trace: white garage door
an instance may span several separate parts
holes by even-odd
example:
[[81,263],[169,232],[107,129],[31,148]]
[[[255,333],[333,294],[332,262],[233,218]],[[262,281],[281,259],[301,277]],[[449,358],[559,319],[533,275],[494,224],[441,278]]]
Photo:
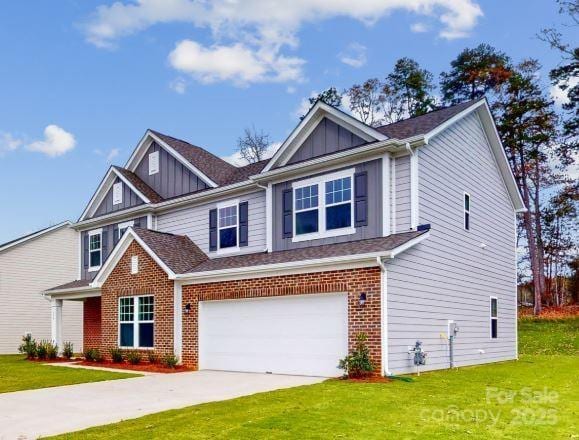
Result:
[[345,294],[324,294],[322,295],[306,295],[256,299],[200,302],[199,311],[199,361],[201,369],[321,376],[339,376],[342,372],[337,368],[338,360],[347,354],[347,300]]

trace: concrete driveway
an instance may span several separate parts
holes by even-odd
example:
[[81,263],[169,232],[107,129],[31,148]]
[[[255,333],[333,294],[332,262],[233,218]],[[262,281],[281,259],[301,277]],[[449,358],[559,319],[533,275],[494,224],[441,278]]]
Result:
[[324,378],[261,374],[206,371],[199,372],[149,375],[135,378],[0,394],[0,439],[28,439],[70,432],[154,413],[208,402],[225,400],[257,393],[321,382]]

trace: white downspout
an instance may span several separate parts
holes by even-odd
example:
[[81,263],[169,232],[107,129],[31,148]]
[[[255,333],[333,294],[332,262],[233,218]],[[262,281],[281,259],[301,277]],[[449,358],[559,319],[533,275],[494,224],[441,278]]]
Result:
[[387,303],[388,299],[387,294],[387,273],[386,266],[380,257],[376,257],[377,262],[381,270],[381,347],[382,345],[381,354],[382,371],[384,376],[391,376],[393,375],[388,366],[388,352],[389,348],[388,339],[388,326]]
[[255,183],[258,187],[264,189],[266,193],[266,252],[273,252],[273,232],[272,228],[273,204],[273,191],[272,184],[268,182],[267,186]]

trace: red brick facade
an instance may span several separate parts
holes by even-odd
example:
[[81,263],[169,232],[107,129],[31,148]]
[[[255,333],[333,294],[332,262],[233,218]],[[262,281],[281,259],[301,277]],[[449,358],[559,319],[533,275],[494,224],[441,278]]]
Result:
[[89,298],[84,301],[83,310],[83,346],[84,350],[92,348],[100,348],[101,342],[101,297],[95,297],[93,298]]
[[[221,282],[183,286],[183,307],[187,304],[191,305],[191,313],[182,315],[183,323],[183,363],[196,369],[198,365],[198,301],[279,296],[343,292],[348,294],[349,343],[350,349],[354,347],[357,333],[364,332],[368,337],[368,343],[377,371],[381,371],[381,339],[380,268],[367,268],[282,276]],[[359,306],[360,293],[366,293],[367,298],[365,306]]]
[[[198,368],[198,301],[331,293],[348,293],[349,345],[353,349],[358,333],[363,332],[368,335],[368,344],[378,372],[381,368],[381,339],[380,268],[367,268],[230,281],[182,286],[182,361],[187,367]],[[102,334],[100,346],[101,351],[108,359],[109,349],[118,346],[118,297],[125,296],[151,294],[155,296],[155,320],[154,337],[155,351],[160,355],[173,353],[173,313],[174,283],[146,252],[134,241],[115,267],[102,287]],[[96,301],[88,301],[84,306],[90,310],[85,315],[85,344],[96,342],[98,333],[87,320],[96,319],[97,313],[91,308],[96,307]],[[131,274],[131,258],[134,254],[139,256],[139,274]],[[361,306],[358,301],[361,293],[366,293],[366,304]],[[190,313],[183,313],[187,304],[191,306]]]
[[[102,318],[102,335],[101,352],[107,359],[110,349],[118,346],[118,312],[119,298],[125,296],[132,296],[149,294],[154,295],[154,340],[155,352],[161,356],[173,353],[173,307],[174,283],[149,255],[143,250],[137,242],[133,241],[112,271],[101,290]],[[131,274],[131,256],[139,256],[139,270],[137,274]]]

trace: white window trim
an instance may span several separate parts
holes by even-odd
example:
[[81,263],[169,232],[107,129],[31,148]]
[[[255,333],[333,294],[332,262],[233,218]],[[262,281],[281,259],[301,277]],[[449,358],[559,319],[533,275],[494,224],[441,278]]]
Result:
[[[102,228],[92,230],[88,232],[88,272],[94,272],[100,270],[102,263],[103,259],[102,250]],[[91,237],[96,235],[100,235],[100,247],[98,251],[100,251],[100,264],[97,266],[91,266],[91,255],[90,242]],[[97,251],[97,249],[91,251],[93,252]]]
[[[153,294],[144,294],[146,295],[130,296],[123,296],[118,298],[117,320],[118,326],[117,325],[118,335],[117,345],[121,349],[155,350],[155,322],[156,302]],[[153,297],[153,320],[149,321],[142,321],[138,320],[138,307],[139,299],[144,297]],[[153,323],[153,347],[140,347],[137,345],[139,340],[139,323]],[[133,298],[133,321],[120,321],[120,306],[122,298]],[[121,323],[125,324],[129,323],[133,323],[133,346],[121,346],[120,339],[121,341]]]
[[[354,204],[355,184],[354,179],[355,169],[351,168],[346,170],[298,181],[292,183],[292,215],[293,225],[292,242],[296,242],[347,235],[353,234],[357,231],[354,225]],[[351,208],[351,226],[338,229],[326,230],[326,218],[325,211],[326,206],[334,206],[336,204],[326,205],[325,183],[331,181],[348,177],[351,179],[351,196],[350,200]],[[298,213],[295,207],[295,190],[301,188],[313,185],[318,185],[318,206],[315,208],[311,208],[300,210],[299,212],[305,212],[316,209],[318,210],[318,232],[296,235],[296,214]],[[344,204],[342,202],[337,204]]]
[[[216,254],[219,255],[234,253],[240,251],[239,240],[239,206],[240,202],[239,199],[235,199],[217,203],[216,207],[217,211],[217,249]],[[226,229],[233,228],[233,225],[228,226],[223,228],[220,227],[220,209],[229,207],[233,207],[234,205],[236,209],[236,223],[235,227],[237,232],[236,233],[236,246],[227,248],[221,249],[220,236],[220,229]]]
[[[149,168],[149,175],[153,175],[159,173],[160,165],[160,156],[159,151],[155,151],[151,153],[150,153],[148,158]],[[152,167],[151,165],[152,161],[150,160],[154,157],[155,157],[156,163],[156,167]]]
[[[471,217],[471,197],[469,193],[465,192],[463,192],[462,206],[463,210],[463,229],[466,231],[470,231],[472,218]],[[468,204],[469,206],[468,211],[465,207],[465,202],[467,196],[468,197]],[[466,221],[467,215],[468,214],[469,222],[469,226],[467,229]]]
[[[499,310],[498,297],[492,296],[491,296],[489,300],[489,319],[490,317],[489,324],[489,339],[494,340],[498,339],[498,334]],[[493,339],[492,332],[492,322],[493,320],[497,321],[497,337]],[[493,299],[496,300],[497,308],[496,306],[497,312],[497,316],[495,317],[492,316],[492,303]]]
[[113,206],[115,206],[123,203],[123,184],[122,182],[118,182],[113,184],[113,198],[112,202]]
[[127,229],[134,226],[134,220],[133,220],[117,224],[117,238],[119,241],[122,237],[121,232],[122,229]]

